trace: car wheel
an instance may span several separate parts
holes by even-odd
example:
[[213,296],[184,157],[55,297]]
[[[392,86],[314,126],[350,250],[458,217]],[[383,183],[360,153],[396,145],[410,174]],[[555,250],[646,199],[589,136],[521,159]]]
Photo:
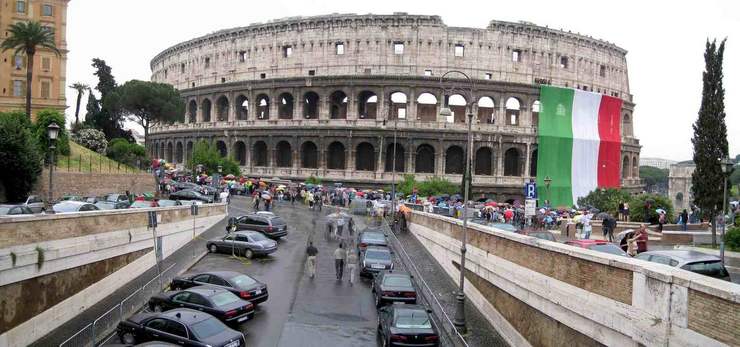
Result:
[[210,252],[212,253],[216,253],[217,251],[217,246],[215,244],[211,244],[209,248]]
[[245,258],[250,259],[252,259],[254,255],[253,251],[250,249],[245,249],[244,254]]
[[157,304],[152,307],[152,310],[155,312],[162,312],[163,310],[162,306]]
[[125,332],[120,338],[122,343],[129,345],[132,345],[136,343],[136,340],[134,336],[131,332]]

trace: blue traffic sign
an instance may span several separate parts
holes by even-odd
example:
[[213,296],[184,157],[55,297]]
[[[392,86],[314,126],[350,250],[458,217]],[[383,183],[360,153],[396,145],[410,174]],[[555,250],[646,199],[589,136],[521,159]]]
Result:
[[526,199],[537,199],[537,194],[536,183],[530,182],[532,183],[525,183],[524,188],[524,195]]

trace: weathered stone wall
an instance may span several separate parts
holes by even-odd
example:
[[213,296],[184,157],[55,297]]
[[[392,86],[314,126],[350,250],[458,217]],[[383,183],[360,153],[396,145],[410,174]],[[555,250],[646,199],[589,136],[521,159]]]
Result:
[[[53,199],[58,199],[65,195],[94,196],[99,196],[111,193],[123,193],[127,191],[134,193],[154,192],[157,191],[156,183],[153,175],[149,173],[139,173],[119,174],[99,173],[67,172],[63,170],[55,170],[53,183],[54,189]],[[45,169],[35,187],[32,194],[39,195],[46,201],[48,197],[49,181],[49,170]]]

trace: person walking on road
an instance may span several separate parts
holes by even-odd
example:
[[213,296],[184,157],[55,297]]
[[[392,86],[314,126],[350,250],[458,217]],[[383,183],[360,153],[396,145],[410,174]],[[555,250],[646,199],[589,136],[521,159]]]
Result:
[[341,242],[338,247],[334,252],[335,264],[337,280],[341,280],[343,276],[343,271],[346,254],[345,250],[343,249],[343,245]]
[[313,242],[310,242],[308,247],[306,251],[308,256],[307,261],[307,265],[309,276],[312,280],[315,276],[316,272],[316,257],[318,253],[318,252],[317,248],[313,245]]
[[352,286],[355,280],[355,271],[356,271],[359,260],[359,258],[356,252],[352,249],[348,249],[347,252],[347,270],[349,274],[349,282]]

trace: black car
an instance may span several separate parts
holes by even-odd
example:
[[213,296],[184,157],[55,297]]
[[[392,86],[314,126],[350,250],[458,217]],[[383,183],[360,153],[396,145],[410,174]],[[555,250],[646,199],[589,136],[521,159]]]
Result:
[[177,308],[190,308],[208,313],[221,320],[227,323],[238,323],[254,317],[254,305],[250,302],[241,299],[229,291],[223,288],[214,286],[196,286],[184,290],[174,291],[168,291],[151,297],[148,303],[149,307],[152,311],[159,312]]
[[181,206],[182,204],[181,202],[177,200],[161,199],[157,201],[159,207],[164,207]]
[[213,285],[221,287],[229,291],[243,299],[248,300],[255,305],[265,302],[268,298],[268,292],[267,285],[247,275],[238,272],[230,271],[211,271],[205,272],[195,273],[174,278],[170,286],[173,289],[184,289],[202,285]]
[[174,192],[169,195],[169,199],[174,200],[196,200],[201,201],[207,203],[213,203],[214,201],[213,196],[205,195],[196,190],[189,189],[185,190],[182,190]]
[[360,277],[371,277],[383,270],[393,270],[393,263],[390,250],[386,247],[376,247],[367,247],[364,253],[362,253],[361,262],[362,266],[360,270]]
[[33,215],[33,211],[28,207],[24,205],[0,205],[0,216],[9,215],[7,216],[16,215]]
[[387,303],[400,302],[414,304],[417,302],[417,292],[412,282],[412,275],[401,273],[395,273],[391,271],[382,271],[374,278],[372,291],[374,292],[376,306],[379,307]]
[[385,234],[382,230],[375,231],[371,231],[367,229],[360,233],[358,240],[358,252],[364,252],[368,246],[373,246],[388,247],[388,241]]
[[117,329],[117,334],[122,342],[129,345],[151,341],[164,341],[186,346],[236,347],[245,346],[246,342],[243,334],[230,328],[214,317],[207,313],[190,309],[175,309],[166,312],[148,313],[137,314],[119,323]]
[[265,236],[276,239],[287,235],[288,231],[288,225],[282,218],[273,214],[263,213],[252,213],[236,218],[236,230],[254,230],[263,233]]
[[395,304],[380,308],[378,314],[378,336],[383,342],[383,346],[423,346],[434,347],[439,346],[439,336],[437,329],[430,316],[431,311],[424,306],[420,305],[401,305]]

